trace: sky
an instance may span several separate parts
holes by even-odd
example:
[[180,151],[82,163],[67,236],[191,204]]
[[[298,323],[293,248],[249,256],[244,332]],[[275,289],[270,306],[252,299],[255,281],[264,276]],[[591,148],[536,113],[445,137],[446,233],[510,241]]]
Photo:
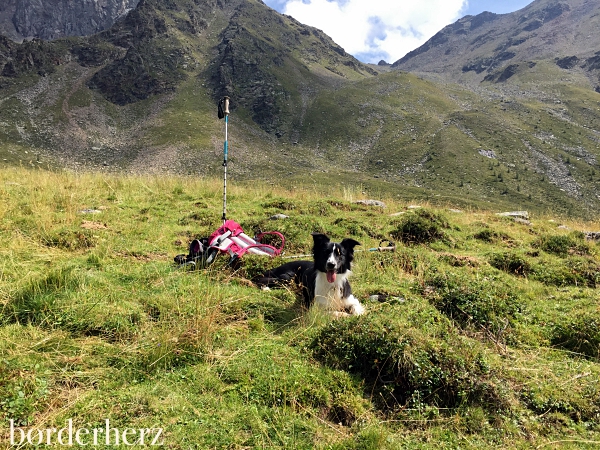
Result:
[[368,63],[377,63],[382,60],[392,64],[410,51],[416,49],[444,27],[467,15],[475,15],[485,11],[489,11],[500,14],[516,11],[530,4],[534,0],[262,0],[270,7],[284,14],[290,15],[300,22],[321,29],[339,45],[359,60]]

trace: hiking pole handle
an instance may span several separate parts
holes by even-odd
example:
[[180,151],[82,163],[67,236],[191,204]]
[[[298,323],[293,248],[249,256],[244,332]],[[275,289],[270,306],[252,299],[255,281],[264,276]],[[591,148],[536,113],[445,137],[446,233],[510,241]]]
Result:
[[226,117],[229,113],[230,114],[229,108],[230,98],[227,96],[226,95],[223,99],[223,112],[225,115]]

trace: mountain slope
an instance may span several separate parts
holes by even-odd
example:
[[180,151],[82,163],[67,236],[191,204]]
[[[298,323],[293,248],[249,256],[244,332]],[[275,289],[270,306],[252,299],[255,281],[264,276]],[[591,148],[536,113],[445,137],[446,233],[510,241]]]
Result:
[[47,40],[56,39],[67,36],[84,36],[93,34],[110,27],[115,21],[124,16],[138,4],[139,0],[90,0],[82,2],[77,2],[66,0],[46,0],[40,1],[18,0],[4,0],[0,6],[0,33],[18,41],[25,39],[36,38]]
[[[149,162],[145,151],[167,146],[179,153],[198,144],[205,150],[219,148],[212,140],[220,125],[214,120],[214,105],[224,94],[232,97],[232,108],[260,137],[261,143],[285,134],[288,141],[294,139],[291,128],[303,118],[295,113],[305,107],[320,90],[333,88],[350,80],[374,75],[374,71],[347,54],[323,33],[280,15],[260,2],[239,0],[231,2],[178,0],[169,2],[145,0],[123,20],[107,31],[86,39],[26,42],[20,45],[6,40],[0,42],[5,51],[0,55],[1,81],[6,102],[15,102],[17,119],[5,109],[11,135],[7,141],[38,147],[75,162],[127,166],[135,161],[142,146],[141,159]],[[49,115],[46,108],[34,108],[31,103],[42,104],[56,110],[41,139],[39,130],[34,133],[18,132],[28,127],[14,121],[30,121],[37,130]],[[168,107],[193,98],[196,102],[192,107],[193,120],[182,122],[179,113]],[[172,155],[167,165],[176,171],[190,162]],[[237,145],[243,147],[254,138],[241,136]],[[163,133],[162,124],[175,127]],[[44,87],[52,84],[52,94]],[[94,154],[92,149],[100,149],[102,154]],[[21,96],[31,100],[22,103]],[[37,78],[41,74],[52,79]]]
[[481,82],[486,76],[491,79],[510,76],[511,69],[506,69],[524,62],[555,59],[562,67],[579,68],[587,72],[595,86],[599,85],[597,60],[600,49],[600,35],[596,32],[600,24],[600,8],[595,0],[536,0],[526,7],[516,12],[501,15],[485,12],[475,16],[467,16],[444,28],[426,43],[394,63],[392,67],[401,70],[441,74],[447,79],[465,82]]
[[[510,99],[490,90],[477,94],[456,85],[442,85],[420,79],[410,74],[392,72],[370,80],[366,80],[319,98],[307,115],[310,119],[305,126],[306,146],[318,148],[326,171],[326,161],[346,162],[345,170],[372,174],[390,184],[406,197],[406,187],[423,189],[429,194],[456,204],[466,199],[510,205],[514,207],[552,209],[567,214],[576,214],[586,208],[591,213],[597,210],[599,189],[598,164],[600,135],[597,115],[588,107],[596,93],[587,89],[550,82],[540,88],[556,93],[547,102],[539,100],[539,76],[531,79],[518,75],[520,86],[532,92],[532,96]],[[540,64],[536,67],[539,74],[553,79],[559,70],[554,64]],[[328,120],[323,120],[323,111],[329,111]],[[586,78],[582,77],[576,82],[585,84]]]

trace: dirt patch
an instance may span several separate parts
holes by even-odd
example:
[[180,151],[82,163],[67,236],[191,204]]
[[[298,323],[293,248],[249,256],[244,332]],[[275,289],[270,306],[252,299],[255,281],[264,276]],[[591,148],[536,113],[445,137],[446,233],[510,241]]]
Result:
[[82,228],[90,230],[97,230],[108,229],[107,225],[103,223],[90,221],[83,221],[81,225],[81,229]]

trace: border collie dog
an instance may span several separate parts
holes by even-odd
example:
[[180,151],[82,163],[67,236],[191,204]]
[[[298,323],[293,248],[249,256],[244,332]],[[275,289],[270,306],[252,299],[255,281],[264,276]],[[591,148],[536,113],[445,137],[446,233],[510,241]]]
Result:
[[336,316],[357,315],[363,314],[366,310],[352,294],[348,278],[351,274],[350,270],[354,255],[354,247],[361,244],[353,239],[347,238],[338,243],[332,242],[326,235],[319,233],[312,233],[314,243],[313,250],[314,261],[293,261],[266,272],[254,280],[257,285],[263,287],[275,287],[292,281],[301,286],[305,304],[308,308],[313,304],[331,313]]

